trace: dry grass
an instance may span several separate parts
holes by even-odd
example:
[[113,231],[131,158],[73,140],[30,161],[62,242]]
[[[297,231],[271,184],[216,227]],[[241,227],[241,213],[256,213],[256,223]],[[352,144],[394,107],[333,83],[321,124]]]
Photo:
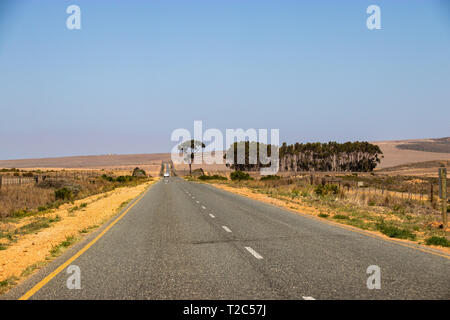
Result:
[[0,188],[0,218],[4,218],[15,214],[19,214],[30,209],[35,209],[46,206],[55,200],[54,190],[40,188],[33,185],[27,186],[11,186]]
[[266,181],[254,180],[237,182],[229,181],[220,182],[216,181],[213,182],[216,186],[264,201],[271,199],[269,203],[279,205],[295,211],[301,212],[373,232],[379,233],[389,237],[409,240],[424,244],[430,244],[429,238],[437,237],[444,242],[450,240],[450,229],[442,229],[441,215],[435,206],[427,201],[402,198],[395,192],[375,193],[373,189],[371,193],[363,190],[348,192],[344,187],[333,193],[331,187],[326,193],[317,185],[311,185],[300,179],[285,179]]
[[[0,222],[0,247],[4,246],[0,251],[0,293],[6,291],[36,270],[44,266],[55,257],[62,253],[65,249],[102,225],[121,210],[131,200],[135,198],[155,182],[145,182],[136,186],[130,186],[119,188],[100,195],[95,195],[69,203],[64,204],[58,209],[52,209],[34,216],[26,216],[20,219],[12,219],[8,222]],[[76,207],[79,210],[70,210]]]
[[[116,181],[117,176],[127,176],[131,175],[132,171],[108,171],[102,170],[96,171],[92,170],[74,171],[76,170],[65,171],[30,171],[26,172],[22,170],[18,174],[22,175],[30,173],[34,176],[45,177],[47,178],[37,184],[29,185],[5,185],[0,188],[0,220],[9,217],[20,217],[34,214],[54,208],[58,208],[61,204],[66,202],[84,198],[96,194],[110,191],[118,187],[131,186],[144,182],[136,179],[129,181]],[[67,188],[71,190],[70,198],[64,199],[55,199],[55,191],[62,188]],[[115,179],[106,179],[102,177],[104,175]]]

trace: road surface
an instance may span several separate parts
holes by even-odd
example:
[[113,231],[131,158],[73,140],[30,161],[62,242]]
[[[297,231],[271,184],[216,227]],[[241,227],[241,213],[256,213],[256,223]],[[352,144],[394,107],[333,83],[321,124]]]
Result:
[[[297,299],[450,299],[450,262],[448,258],[411,248],[332,225],[224,191],[209,185],[184,181],[176,176],[157,183],[109,230],[91,247],[70,264],[79,266],[81,274],[81,289],[68,289],[66,283],[69,276],[65,269],[47,281],[30,299]],[[73,254],[72,249],[13,292],[20,297]],[[366,282],[369,276],[366,272],[370,265],[380,266],[381,274],[381,289],[368,290]]]

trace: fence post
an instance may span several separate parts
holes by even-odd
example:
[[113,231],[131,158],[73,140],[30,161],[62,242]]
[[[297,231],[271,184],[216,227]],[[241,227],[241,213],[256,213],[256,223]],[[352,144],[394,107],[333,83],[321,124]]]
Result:
[[433,191],[433,185],[431,182],[430,187],[430,202],[433,203],[433,196],[434,198]]
[[443,226],[444,230],[448,227],[447,210],[447,172],[446,168],[439,168],[439,195],[441,199],[442,205],[442,214]]

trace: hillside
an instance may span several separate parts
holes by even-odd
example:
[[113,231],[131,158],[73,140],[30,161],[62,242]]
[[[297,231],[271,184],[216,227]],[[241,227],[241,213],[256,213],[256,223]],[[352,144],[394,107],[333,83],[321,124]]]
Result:
[[[137,166],[153,172],[158,172],[161,161],[170,160],[170,153],[157,153],[153,154],[104,155],[90,156],[79,156],[55,158],[30,159],[10,160],[0,160],[0,168],[17,168],[21,169],[28,168],[57,169],[130,169]],[[450,138],[441,138],[438,139],[398,140],[394,141],[384,141],[372,142],[381,148],[384,156],[377,170],[414,163],[419,163],[440,160],[450,160]],[[224,164],[219,165],[193,165],[193,169],[201,167],[207,171],[212,172],[229,171]],[[183,171],[188,171],[188,165],[176,165],[177,169]]]
[[438,160],[450,160],[450,138],[442,138],[440,139],[428,139],[408,140],[386,141],[372,142],[379,146],[383,153],[384,157],[378,167],[380,169],[397,166],[405,164]]

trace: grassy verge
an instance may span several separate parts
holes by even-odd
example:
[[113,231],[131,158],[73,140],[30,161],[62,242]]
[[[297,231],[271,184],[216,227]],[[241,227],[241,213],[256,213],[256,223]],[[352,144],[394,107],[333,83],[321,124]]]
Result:
[[57,245],[53,246],[51,250],[50,249],[50,254],[52,257],[56,257],[60,255],[61,255],[62,252],[78,240],[77,239],[75,236],[71,235],[72,236],[67,236],[66,239]]
[[[434,209],[431,205],[423,201],[399,198],[387,192],[383,195],[363,193],[356,194],[334,185],[312,185],[300,183],[294,179],[265,179],[267,180],[229,181],[216,181],[202,180],[201,182],[214,184],[248,196],[263,200],[265,197],[280,200],[277,204],[296,211],[305,212],[323,219],[332,220],[339,223],[382,234],[388,237],[413,241],[417,243],[443,247],[449,247],[449,230],[444,230],[440,221],[441,217],[439,211]],[[256,196],[258,193],[264,197]]]
[[[20,280],[27,277],[50,262],[55,258],[61,255],[71,246],[82,239],[87,234],[92,232],[97,229],[126,207],[138,195],[135,191],[144,192],[151,184],[138,189],[125,191],[122,196],[119,190],[117,197],[113,193],[109,199],[105,201],[105,196],[101,195],[80,203],[76,206],[68,209],[63,208],[58,211],[62,216],[54,215],[51,217],[42,216],[36,217],[30,217],[19,225],[11,232],[0,231],[0,249],[8,250],[2,253],[1,259],[8,261],[9,257],[12,264],[7,265],[3,271],[2,277],[4,277],[14,273],[14,277],[0,279],[2,281],[0,287],[0,293],[6,292]],[[14,267],[14,262],[17,256],[16,252],[19,247],[15,246],[16,242],[22,246],[26,244],[27,260],[20,259],[20,264],[23,267]],[[91,217],[90,213],[97,212],[99,207],[103,208],[103,204],[106,206],[105,213],[99,215],[91,220],[85,220]],[[48,240],[56,237],[60,241],[48,249]],[[54,229],[56,233],[52,233],[52,224],[61,220],[59,227]],[[72,218],[72,213],[80,210],[88,210],[81,215],[77,215]],[[50,230],[44,233],[39,232],[46,228],[50,228]],[[120,202],[121,199],[125,200],[127,196],[133,196],[130,199]],[[92,225],[86,224],[85,221],[92,221]],[[80,221],[84,222],[83,227],[78,224]],[[36,250],[36,255],[31,254],[30,260],[30,253]],[[2,245],[6,241],[10,241],[7,245]],[[38,251],[45,247],[45,252]],[[23,235],[31,235],[28,237],[19,237]],[[114,203],[113,207],[110,203]]]

